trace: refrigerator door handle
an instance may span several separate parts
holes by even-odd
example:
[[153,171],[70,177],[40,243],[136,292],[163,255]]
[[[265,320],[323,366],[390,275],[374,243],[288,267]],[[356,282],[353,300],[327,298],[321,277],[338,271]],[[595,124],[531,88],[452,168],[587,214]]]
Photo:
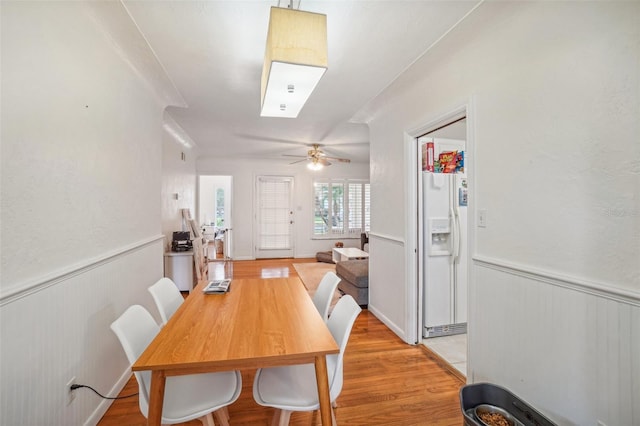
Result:
[[455,229],[456,244],[454,256],[454,262],[460,261],[459,260],[460,256],[461,244],[461,237],[462,239],[459,210],[456,206],[455,211],[455,225],[456,231]]
[[450,188],[451,191],[450,196],[450,213],[452,218],[453,238],[453,250],[452,263],[455,264],[459,261],[461,242],[461,232],[457,193],[457,178],[455,174],[451,175]]
[[451,219],[451,235],[452,243],[451,249],[452,263],[455,264],[457,260],[459,253],[459,230],[458,226],[457,213],[454,207],[450,207],[449,212]]

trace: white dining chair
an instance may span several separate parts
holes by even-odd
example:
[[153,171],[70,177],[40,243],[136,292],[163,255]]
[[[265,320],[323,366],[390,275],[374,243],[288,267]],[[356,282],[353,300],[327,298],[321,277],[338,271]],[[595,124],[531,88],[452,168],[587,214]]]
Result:
[[[175,424],[197,419],[207,426],[214,426],[213,413],[221,426],[228,426],[229,415],[226,407],[238,399],[242,387],[241,374],[237,371],[209,373],[166,377],[165,392],[162,415],[162,424]],[[160,329],[149,312],[143,307],[139,305],[132,305],[120,317],[111,324],[111,328],[118,338],[130,363],[134,363],[154,338]],[[139,391],[139,408],[144,416],[148,417],[149,398],[151,371],[136,371],[134,374],[138,383]]]
[[314,304],[324,320],[326,322],[329,316],[329,308],[334,295],[334,293],[341,279],[333,271],[328,271],[321,280],[312,299]]
[[175,283],[169,278],[164,277],[157,281],[155,284],[148,288],[148,290],[151,294],[158,309],[162,322],[164,326],[167,322],[184,301],[184,297],[183,297]]
[[[319,409],[319,403],[314,364],[302,364],[259,369],[256,374],[253,385],[253,395],[256,402],[263,406],[272,407],[276,409],[272,424],[283,426],[288,425],[292,411],[311,411]],[[328,327],[340,349],[339,354],[327,355],[327,368],[329,383],[330,400],[333,405],[342,390],[343,382],[343,356],[354,322],[361,310],[359,306],[351,296],[345,295],[339,300],[327,322]],[[335,426],[335,416],[332,408],[332,419]]]

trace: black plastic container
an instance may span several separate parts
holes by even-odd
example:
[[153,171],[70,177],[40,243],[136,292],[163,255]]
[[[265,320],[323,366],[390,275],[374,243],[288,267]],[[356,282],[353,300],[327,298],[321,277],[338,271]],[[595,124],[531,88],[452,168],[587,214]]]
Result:
[[476,417],[474,413],[475,407],[481,404],[489,404],[502,408],[515,417],[518,422],[524,426],[558,426],[525,402],[506,389],[496,385],[488,383],[475,383],[463,387],[460,391],[460,402],[466,426],[484,426]]

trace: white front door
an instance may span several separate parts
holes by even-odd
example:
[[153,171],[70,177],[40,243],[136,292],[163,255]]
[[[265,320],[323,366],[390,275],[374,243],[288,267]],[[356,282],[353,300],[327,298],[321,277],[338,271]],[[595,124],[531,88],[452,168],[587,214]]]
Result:
[[292,177],[268,176],[258,176],[256,182],[257,205],[256,214],[257,229],[255,253],[255,258],[281,258],[294,256],[293,237],[293,215],[292,198],[294,181]]

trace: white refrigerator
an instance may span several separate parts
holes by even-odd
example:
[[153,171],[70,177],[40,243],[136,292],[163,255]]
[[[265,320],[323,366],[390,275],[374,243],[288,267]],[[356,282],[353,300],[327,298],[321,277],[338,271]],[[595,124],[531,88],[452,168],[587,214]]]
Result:
[[[467,179],[464,172],[450,173],[435,173],[422,171],[423,228],[424,232],[423,241],[423,337],[427,338],[455,334],[466,333],[467,325],[467,199]],[[460,141],[462,145],[458,150],[464,150],[464,141]],[[440,150],[446,149],[441,140]]]

